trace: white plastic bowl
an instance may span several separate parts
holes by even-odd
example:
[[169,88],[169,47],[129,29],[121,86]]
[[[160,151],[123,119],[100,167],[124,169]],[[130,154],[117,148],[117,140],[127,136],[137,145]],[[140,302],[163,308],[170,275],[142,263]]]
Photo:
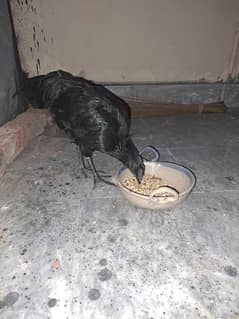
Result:
[[[164,209],[173,207],[177,205],[186,199],[194,187],[196,183],[196,179],[193,173],[188,169],[180,165],[174,163],[166,162],[149,162],[145,161],[145,174],[152,175],[156,177],[160,177],[165,183],[165,185],[170,185],[166,187],[163,186],[152,192],[149,196],[136,193],[123,185],[123,180],[128,177],[133,175],[128,169],[124,168],[120,168],[114,178],[114,181],[125,197],[130,203],[138,207],[152,209]],[[170,194],[170,196],[160,196],[161,192],[166,192]]]

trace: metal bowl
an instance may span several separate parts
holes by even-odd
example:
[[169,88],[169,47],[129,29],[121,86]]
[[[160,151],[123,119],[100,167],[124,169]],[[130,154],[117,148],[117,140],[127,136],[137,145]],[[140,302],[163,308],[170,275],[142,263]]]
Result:
[[[159,155],[152,161],[145,161],[145,174],[154,176],[159,177],[164,181],[166,186],[162,186],[155,190],[151,192],[149,196],[136,193],[123,185],[123,180],[128,177],[133,175],[127,168],[121,167],[117,173],[114,178],[115,183],[129,202],[138,207],[152,209],[164,209],[173,207],[177,205],[186,199],[194,187],[196,183],[196,179],[193,173],[188,169],[183,166],[179,165],[175,163],[165,162],[157,162]],[[140,153],[142,153],[146,150],[152,149],[151,147],[147,147]],[[165,197],[165,191],[168,194]],[[153,149],[153,150],[155,154],[155,149]]]

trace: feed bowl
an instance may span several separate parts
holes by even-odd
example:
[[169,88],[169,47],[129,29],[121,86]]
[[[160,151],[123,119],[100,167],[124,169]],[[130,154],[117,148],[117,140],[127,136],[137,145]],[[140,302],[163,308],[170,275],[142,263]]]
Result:
[[[145,175],[152,175],[156,177],[160,177],[164,182],[164,186],[161,187],[151,192],[149,196],[136,193],[124,186],[123,181],[127,178],[133,176],[130,171],[126,168],[121,168],[117,173],[114,178],[115,183],[129,202],[134,205],[138,207],[152,209],[164,209],[173,207],[177,205],[186,199],[192,190],[196,183],[196,179],[193,173],[188,169],[180,165],[174,163],[166,162],[149,162],[145,161]],[[164,196],[166,192],[168,196]]]

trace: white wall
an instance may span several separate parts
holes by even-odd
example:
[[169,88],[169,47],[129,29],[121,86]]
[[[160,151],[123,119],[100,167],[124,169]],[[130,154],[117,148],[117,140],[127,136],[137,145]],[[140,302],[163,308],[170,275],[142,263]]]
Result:
[[44,73],[60,68],[67,70],[75,74],[80,74],[97,81],[121,82],[136,81],[184,81],[204,79],[214,81],[227,78],[229,72],[238,73],[238,61],[239,47],[235,43],[235,32],[239,18],[239,0],[116,0],[11,0],[15,27],[19,40],[19,48],[23,66],[32,76],[37,73],[37,60],[39,72]]

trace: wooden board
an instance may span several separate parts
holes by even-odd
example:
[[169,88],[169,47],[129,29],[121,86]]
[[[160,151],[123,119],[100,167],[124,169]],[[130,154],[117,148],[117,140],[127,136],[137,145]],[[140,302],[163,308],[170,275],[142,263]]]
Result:
[[131,114],[133,118],[138,118],[155,117],[169,115],[188,113],[224,113],[226,110],[226,105],[222,102],[206,104],[183,104],[151,103],[129,100],[126,102],[128,102],[131,108]]

